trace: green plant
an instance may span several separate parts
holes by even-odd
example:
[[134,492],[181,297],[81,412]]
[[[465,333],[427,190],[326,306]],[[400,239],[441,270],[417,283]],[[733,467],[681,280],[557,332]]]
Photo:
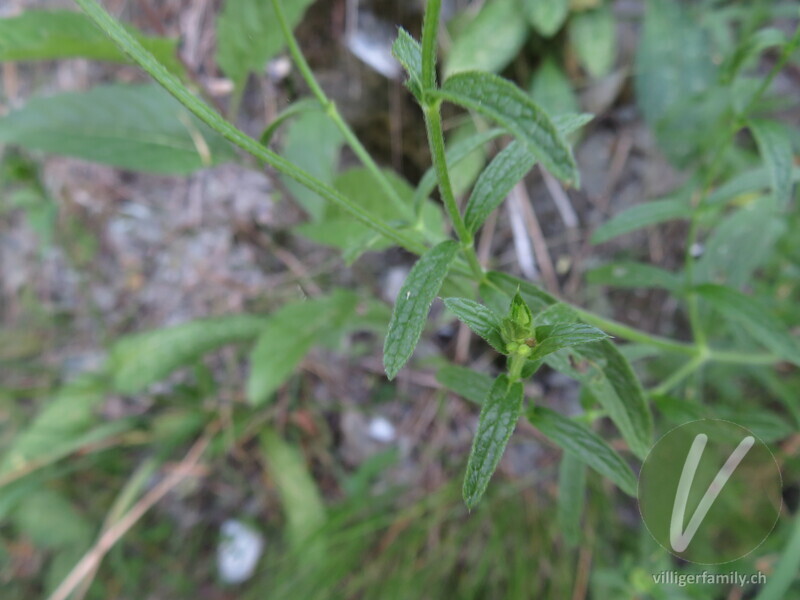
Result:
[[[308,3],[293,1],[291,13],[275,0],[258,16],[280,27],[293,60],[312,93],[282,113],[256,141],[190,91],[182,67],[160,55],[171,56],[164,41],[149,40],[120,25],[93,0],[75,1],[116,45],[86,32],[87,21],[71,16],[59,21],[31,14],[9,27],[62,26],[85,45],[75,52],[108,60],[125,60],[118,47],[168,92],[154,86],[108,86],[88,92],[35,100],[0,121],[0,141],[107,162],[128,168],[180,174],[235,158],[229,142],[284,176],[312,219],[304,234],[342,249],[349,262],[367,250],[398,246],[419,256],[394,303],[382,357],[388,379],[394,379],[414,353],[434,299],[448,289],[459,295],[444,298],[446,308],[505,358],[505,370],[495,377],[449,365],[439,370],[439,383],[482,406],[463,485],[463,499],[470,509],[479,503],[521,416],[564,451],[562,519],[574,525],[580,516],[587,465],[633,497],[637,483],[629,462],[645,457],[653,438],[652,403],[666,415],[700,409],[699,396],[734,375],[771,389],[793,419],[792,430],[800,426],[800,412],[774,367],[800,364],[800,343],[787,329],[798,315],[790,306],[799,289],[790,279],[788,291],[747,294],[742,289],[784,240],[787,255],[798,256],[781,223],[791,206],[793,182],[800,176],[792,161],[794,141],[790,132],[770,118],[764,93],[800,45],[800,30],[788,39],[762,29],[751,32],[718,69],[694,59],[709,41],[684,10],[662,0],[648,2],[636,84],[645,117],[668,155],[679,165],[695,164],[688,182],[669,198],[637,205],[606,222],[593,234],[595,244],[671,219],[689,220],[683,270],[675,273],[625,259],[591,271],[590,282],[621,287],[659,287],[671,292],[684,304],[692,340],[680,341],[642,331],[562,301],[529,282],[484,268],[475,253],[475,235],[514,185],[537,163],[567,185],[579,186],[580,177],[567,136],[592,118],[579,113],[551,116],[511,81],[483,71],[459,71],[440,82],[436,79],[440,0],[428,0],[420,43],[401,29],[392,50],[407,72],[407,86],[422,109],[433,166],[415,189],[374,161],[322,89],[298,46],[292,30]],[[31,488],[30,475],[79,449],[123,436],[135,427],[129,420],[96,426],[90,415],[107,390],[135,394],[223,343],[253,343],[246,397],[253,407],[266,404],[315,343],[333,344],[351,329],[383,329],[384,306],[344,289],[321,297],[284,306],[269,316],[239,315],[197,321],[172,328],[130,335],[113,343],[105,370],[68,384],[11,447],[0,466],[0,485],[11,489],[6,512]],[[268,148],[274,130],[291,120],[301,145],[309,131],[325,131],[318,153],[347,144],[363,166],[338,176],[315,155],[305,168]],[[544,364],[581,382],[586,413],[571,419],[525,398],[524,385]],[[453,188],[452,170],[474,150],[503,134],[514,139],[483,168],[462,211]],[[235,82],[234,116],[249,71],[259,68],[277,48],[246,49],[223,45],[219,62]],[[445,102],[468,110],[495,125],[446,149],[440,111]],[[657,384],[645,391],[626,355],[632,348],[615,345],[610,335],[646,348],[655,365]],[[772,46],[780,50],[768,77],[756,80],[744,74],[749,58]],[[611,419],[632,456],[627,459],[592,428],[603,416]],[[752,218],[769,235],[760,248],[732,248]],[[682,121],[689,99],[707,109],[697,131]],[[755,146],[764,164],[737,174],[743,158]],[[223,18],[220,35],[234,36],[238,17],[233,7]],[[0,45],[0,59],[30,58],[18,45]],[[688,43],[680,48],[664,43],[664,35],[684,30]],[[692,382],[693,403],[672,396]],[[183,441],[202,427],[192,421],[175,439]],[[731,408],[721,403],[706,414],[721,415]],[[86,531],[78,531],[71,540],[86,546]],[[429,198],[437,185],[444,210]],[[698,260],[696,249],[704,233],[706,251]],[[356,311],[365,305],[378,326]],[[36,46],[37,57],[57,56]],[[744,128],[753,137],[735,143]],[[99,127],[87,134],[87,122]]]

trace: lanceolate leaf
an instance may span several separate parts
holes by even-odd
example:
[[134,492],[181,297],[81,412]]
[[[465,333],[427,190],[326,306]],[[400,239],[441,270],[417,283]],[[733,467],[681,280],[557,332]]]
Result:
[[800,342],[789,334],[786,327],[775,317],[771,314],[768,307],[756,299],[745,295],[725,286],[710,284],[696,286],[695,291],[728,319],[732,326],[740,327],[746,330],[751,336],[780,357],[795,364],[800,366]]
[[535,328],[536,345],[528,359],[533,361],[564,348],[604,340],[609,336],[593,326],[581,323],[560,323],[553,325],[540,326]]
[[623,211],[604,224],[595,231],[591,238],[592,244],[599,244],[624,234],[652,225],[680,218],[689,218],[691,209],[689,202],[682,198],[657,200],[635,205]]
[[[595,342],[562,349],[545,357],[546,364],[578,380],[590,389],[600,404],[604,407],[635,455],[642,459],[650,449],[653,428],[652,419],[643,390],[629,363],[614,344],[607,339]],[[563,304],[556,304],[538,314],[537,322],[553,324],[568,323],[578,321],[572,309]]]
[[492,311],[475,301],[463,298],[448,298],[444,300],[446,306],[450,310],[474,332],[485,340],[496,350],[501,353],[505,353],[505,345],[500,334],[501,318]]
[[[446,149],[446,162],[450,170],[472,155],[475,150],[479,149],[488,142],[504,134],[504,130],[495,128],[483,132],[479,132],[465,138],[459,139]],[[415,191],[414,198],[414,206],[418,206],[436,189],[437,181],[434,167],[430,167],[422,177]]]
[[580,540],[580,523],[585,503],[586,481],[586,464],[571,453],[564,453],[559,468],[558,500],[557,517],[560,532],[569,546],[576,546]]
[[793,154],[792,143],[789,129],[785,126],[773,121],[759,120],[751,120],[749,125],[758,145],[759,151],[770,173],[771,185],[779,208],[785,208],[791,199]]
[[431,93],[441,98],[477,112],[495,121],[513,135],[522,141],[546,169],[562,180],[579,185],[579,174],[571,150],[548,115],[530,99],[530,97],[511,82],[498,76],[482,72],[465,72],[454,75],[445,81],[441,89]]
[[16,144],[25,148],[66,155],[124,168],[162,174],[185,174],[233,158],[234,154],[229,143],[194,117],[182,105],[158,85],[100,85],[86,92],[72,92],[32,99],[23,107],[0,120],[0,143]]
[[587,282],[595,284],[602,284],[625,288],[662,288],[676,293],[681,289],[683,282],[676,274],[652,265],[630,261],[621,261],[612,263],[587,271]]
[[528,28],[527,23],[519,17],[517,0],[493,0],[484,4],[479,13],[455,36],[444,66],[445,76],[461,71],[474,70],[497,72],[504,68],[518,53],[527,38]]
[[[272,2],[268,0],[226,0],[217,22],[217,61],[224,72],[237,86],[241,86],[250,72],[260,71],[269,59],[278,54],[286,43],[279,23],[274,13]],[[281,0],[283,10],[290,27],[295,27],[300,21],[307,8],[315,0]]]
[[481,498],[500,460],[521,413],[523,396],[523,388],[521,383],[510,384],[506,375],[500,375],[495,381],[481,410],[478,427],[469,458],[463,488],[463,498],[468,508],[473,508]]
[[[518,140],[514,140],[498,153],[487,167],[481,173],[472,191],[465,210],[465,224],[472,233],[476,232],[486,219],[502,202],[517,182],[521,180],[537,161],[526,144]],[[583,125],[591,119],[591,115],[570,115],[562,116],[553,120],[560,133],[566,135]]]
[[439,244],[421,256],[410,272],[398,295],[384,346],[384,366],[389,379],[393,379],[412,354],[422,332],[431,305],[439,290],[458,249],[458,245],[455,241],[449,240]]
[[632,496],[636,495],[636,479],[630,468],[614,449],[610,447],[602,438],[584,426],[553,411],[544,407],[537,407],[529,412],[528,417],[529,421],[545,435],[574,457],[588,465],[613,482],[625,493]]
[[570,39],[579,59],[590,75],[600,77],[608,73],[614,65],[617,38],[614,17],[610,8],[604,4],[599,7],[577,13],[570,21],[569,26]]
[[322,334],[326,336],[336,335],[345,325],[355,308],[356,296],[349,292],[339,291],[328,297],[318,298],[284,306],[268,318],[265,324],[259,329],[259,336],[250,356],[250,374],[247,381],[247,398],[250,403],[256,405],[264,404],[294,370]]
[[398,36],[392,46],[392,54],[403,66],[409,77],[407,85],[410,90],[418,100],[422,98],[422,52],[420,44],[405,30],[400,28],[398,32]]
[[523,8],[530,22],[537,31],[544,37],[550,37],[558,31],[568,15],[570,2],[569,0],[523,0]]
[[[29,11],[15,17],[0,19],[0,61],[16,61],[47,60],[76,57],[103,61],[130,62],[129,57],[117,47],[113,41],[84,14],[71,11]],[[184,75],[184,70],[177,56],[177,40],[144,36],[128,26],[130,33],[165,66],[176,75]]]
[[136,393],[165,377],[178,368],[194,362],[204,354],[228,343],[254,340],[266,322],[266,318],[250,315],[232,315],[230,316],[201,319],[168,328],[133,334],[122,338],[111,348],[109,366],[116,391],[127,394]]
[[494,382],[494,380],[491,376],[477,372],[472,369],[454,365],[448,365],[439,369],[436,375],[437,381],[444,386],[455,393],[472,402],[478,404],[482,404],[488,396]]

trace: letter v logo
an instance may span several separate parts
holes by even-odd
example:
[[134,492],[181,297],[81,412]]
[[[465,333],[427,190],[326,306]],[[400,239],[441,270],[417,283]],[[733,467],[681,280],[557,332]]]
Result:
[[706,490],[688,524],[685,531],[682,531],[686,509],[691,488],[699,464],[709,437],[703,433],[696,435],[685,461],[676,492],[669,529],[669,541],[674,551],[679,552],[685,551],[717,498],[735,470],[753,446],[755,440],[753,436],[747,436],[742,440],[728,458]]

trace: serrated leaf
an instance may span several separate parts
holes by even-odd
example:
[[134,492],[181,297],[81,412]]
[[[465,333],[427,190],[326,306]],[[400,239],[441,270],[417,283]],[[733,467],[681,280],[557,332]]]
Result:
[[493,120],[523,142],[540,163],[558,178],[579,186],[579,174],[569,146],[548,115],[531,100],[529,96],[510,81],[489,73],[471,71],[456,74],[445,81],[441,89],[429,92],[433,95],[477,112]]
[[476,302],[465,298],[446,298],[444,302],[448,309],[452,312],[476,334],[484,339],[497,351],[502,354],[507,353],[500,332],[501,318],[491,310]]
[[[483,132],[478,132],[467,137],[451,141],[451,145],[446,148],[446,161],[450,171],[469,158],[475,151],[480,149],[483,145],[505,133],[503,129],[491,129]],[[414,194],[413,204],[417,206],[430,196],[438,184],[434,167],[430,167],[420,180]]]
[[531,25],[543,36],[547,38],[552,37],[561,27],[565,21],[569,12],[570,4],[570,0],[523,0],[523,9]]
[[398,36],[392,46],[392,54],[402,65],[408,74],[409,78],[406,84],[414,96],[419,100],[422,98],[422,52],[420,44],[403,28],[398,28]]
[[510,383],[507,376],[503,374],[496,379],[482,407],[476,432],[469,458],[463,486],[463,497],[468,509],[476,506],[486,489],[491,478],[499,463],[509,439],[516,425],[522,410],[523,388],[521,383]]
[[691,206],[685,198],[671,198],[669,199],[657,200],[635,205],[618,214],[598,228],[591,237],[591,243],[599,244],[624,234],[649,226],[676,219],[686,218],[690,216]]
[[[279,53],[286,43],[271,2],[267,0],[226,0],[217,22],[217,62],[225,74],[238,86],[243,85],[249,73],[261,71],[267,61]],[[294,28],[299,24],[306,10],[315,0],[281,0],[283,11],[290,27]]]
[[610,6],[602,5],[596,8],[579,12],[570,19],[569,26],[569,35],[571,43],[575,50],[579,60],[589,74],[595,77],[601,77],[607,74],[614,65],[616,54],[616,25]]
[[303,113],[313,111],[321,111],[322,107],[318,100],[313,97],[304,97],[292,103],[281,111],[269,124],[264,130],[259,138],[260,143],[265,146],[269,145],[274,135],[278,128],[290,119]]
[[[589,389],[617,427],[633,453],[642,459],[649,450],[652,441],[653,427],[652,418],[644,392],[629,363],[614,344],[607,339],[574,347],[565,348],[545,357],[545,364],[576,379]],[[559,303],[547,308],[537,316],[537,322],[551,324],[575,322],[578,318],[570,307]]]
[[609,285],[624,288],[660,288],[676,293],[680,291],[683,285],[682,279],[676,274],[652,265],[630,261],[617,261],[589,270],[586,274],[587,282],[593,284]]
[[[117,47],[113,41],[84,14],[71,11],[37,11],[26,11],[15,17],[0,19],[0,61],[18,61],[49,60],[67,58],[82,58],[104,61],[130,63],[129,57]],[[181,76],[186,73],[177,56],[177,40],[146,36],[128,25],[127,30],[163,65],[174,74]]]
[[792,142],[790,130],[783,124],[772,121],[756,119],[749,121],[748,125],[756,140],[760,154],[770,174],[771,186],[776,200],[780,209],[785,209],[791,199],[793,156]]
[[421,256],[409,273],[398,295],[385,341],[383,357],[384,365],[388,378],[393,379],[412,354],[421,335],[431,305],[439,290],[459,247],[455,241],[449,240],[436,245]]
[[[496,155],[490,163],[480,174],[467,203],[464,217],[467,228],[472,232],[476,232],[486,219],[502,202],[511,190],[530,170],[536,164],[536,159],[525,143],[515,139]],[[584,115],[579,116],[569,114],[558,120],[554,119],[557,128],[564,136],[586,123]]]
[[337,336],[356,307],[356,295],[340,290],[330,296],[307,300],[284,306],[269,317],[259,330],[259,337],[250,354],[250,372],[246,385],[246,394],[249,403],[256,406],[265,403],[290,375],[321,336]]
[[450,390],[468,400],[479,405],[483,403],[488,396],[494,382],[494,380],[491,376],[477,372],[471,369],[454,365],[448,365],[439,369],[435,377],[439,383]]
[[516,56],[522,47],[527,36],[527,23],[519,18],[517,0],[493,0],[484,4],[479,13],[460,31],[455,35],[444,66],[445,77],[458,72],[473,70],[499,72]]
[[585,502],[586,482],[586,465],[572,454],[566,452],[560,461],[559,472],[557,518],[558,528],[566,543],[573,548],[580,542],[580,524]]
[[796,365],[800,365],[800,342],[788,333],[786,327],[780,320],[773,316],[768,307],[758,300],[725,286],[709,284],[703,284],[695,288],[696,292],[730,321],[732,327],[740,327],[746,331],[755,339],[780,357]]
[[122,394],[135,394],[162,379],[178,368],[191,364],[208,352],[229,343],[250,341],[256,338],[266,322],[266,318],[250,315],[233,315],[197,320],[171,327],[129,335],[122,338],[113,345],[110,352],[109,365],[115,389]]
[[528,358],[532,361],[541,359],[547,355],[567,347],[575,346],[603,340],[610,337],[600,330],[590,325],[579,323],[560,323],[553,325],[539,326],[535,328],[536,345]]
[[638,104],[651,127],[678,101],[707,90],[715,78],[715,67],[712,61],[713,54],[705,30],[696,24],[684,4],[671,0],[647,0],[643,30],[636,55],[634,84]]
[[615,450],[596,434],[584,426],[553,411],[544,407],[536,407],[528,413],[528,420],[545,435],[571,455],[594,469],[617,485],[622,491],[631,496],[635,496],[637,485],[635,477],[630,468]]
[[26,105],[0,120],[0,143],[14,144],[29,149],[70,156],[123,168],[163,174],[184,174],[231,159],[235,156],[230,143],[198,120],[176,100],[158,85],[115,85],[98,86],[86,92],[72,92],[31,99]]

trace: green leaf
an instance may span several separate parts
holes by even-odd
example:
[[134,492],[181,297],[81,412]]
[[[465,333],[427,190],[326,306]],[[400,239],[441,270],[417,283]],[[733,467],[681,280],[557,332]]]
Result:
[[624,234],[649,226],[676,219],[684,219],[690,216],[691,207],[688,201],[682,198],[672,198],[668,199],[657,200],[635,205],[618,214],[598,228],[591,237],[591,243],[599,244]]
[[[774,197],[766,196],[748,202],[719,221],[704,242],[704,251],[702,257],[696,262],[694,270],[694,282],[699,283],[724,283],[730,287],[737,289],[749,282],[756,270],[766,264],[770,259],[781,236],[785,233],[787,226],[785,219],[776,209],[776,203]],[[759,235],[752,235],[755,230]]]
[[[485,144],[505,133],[503,129],[492,129],[482,132],[478,132],[467,137],[451,140],[451,144],[446,150],[446,162],[450,171],[469,158]],[[431,166],[424,174],[420,180],[414,194],[413,206],[419,206],[433,192],[437,185],[436,170]]]
[[760,119],[749,121],[748,125],[752,132],[758,145],[759,151],[766,166],[769,170],[772,189],[779,207],[784,210],[791,199],[793,156],[792,141],[790,131],[785,124]]
[[418,100],[422,100],[422,50],[420,45],[404,28],[399,28],[398,32],[398,36],[392,46],[392,54],[402,65],[408,74],[409,78],[406,84],[409,89]]
[[286,518],[286,532],[290,546],[293,552],[301,553],[305,561],[318,565],[324,564],[325,556],[325,539],[319,535],[326,522],[326,512],[323,500],[304,457],[299,449],[289,444],[270,429],[261,434],[261,446],[269,471],[270,476],[278,491]]
[[789,334],[786,327],[780,320],[773,316],[768,307],[755,298],[747,296],[735,290],[724,286],[711,284],[703,284],[695,288],[696,292],[730,321],[732,327],[740,327],[746,331],[755,339],[780,357],[796,365],[800,365],[800,342]]
[[338,336],[356,307],[356,295],[340,290],[330,296],[308,300],[284,306],[269,317],[259,330],[259,337],[250,355],[250,372],[246,386],[247,399],[250,404],[258,406],[267,401],[292,373],[312,347],[319,342],[321,336]]
[[476,302],[465,298],[446,298],[444,302],[448,309],[452,312],[476,334],[481,337],[500,353],[505,355],[506,351],[500,332],[501,318],[491,310]]
[[411,270],[398,295],[384,345],[384,366],[389,379],[393,379],[412,354],[424,327],[430,307],[439,290],[459,247],[455,241],[449,240],[437,245],[422,255]]
[[269,145],[275,133],[285,122],[294,117],[302,114],[306,112],[317,111],[321,111],[322,107],[318,100],[313,97],[304,97],[292,103],[281,111],[270,123],[264,130],[259,139],[260,143],[265,146]]
[[[0,61],[15,61],[48,60],[68,58],[84,58],[94,60],[129,63],[130,59],[108,36],[83,14],[70,11],[27,11],[15,17],[0,19]],[[149,51],[174,74],[183,76],[185,71],[177,56],[177,40],[145,36],[128,25],[127,30]]]
[[478,404],[482,404],[488,396],[491,389],[494,383],[494,379],[490,376],[482,373],[477,372],[469,368],[453,365],[448,365],[439,369],[436,375],[437,381],[442,385],[455,393],[472,402]]
[[[326,184],[332,184],[338,165],[340,152],[344,139],[336,124],[323,111],[302,112],[288,127],[283,145],[282,156]],[[281,175],[281,179],[287,189],[314,221],[322,219],[328,203],[317,194],[287,175]]]
[[585,502],[586,484],[586,468],[583,462],[571,454],[565,453],[561,460],[559,471],[557,518],[558,528],[567,544],[572,548],[580,542],[580,524]]
[[491,478],[499,463],[509,439],[516,425],[522,410],[523,388],[520,382],[511,384],[507,376],[503,374],[496,379],[481,409],[477,430],[469,457],[463,488],[463,498],[469,510],[476,506],[486,489]]
[[547,38],[551,37],[561,28],[567,17],[569,10],[570,0],[523,0],[523,9],[531,25],[543,36]]
[[14,471],[27,469],[32,465],[55,460],[77,449],[75,442],[87,433],[99,421],[94,412],[105,399],[107,385],[101,375],[83,375],[65,385],[44,405],[31,424],[17,434],[0,462],[0,478]]
[[[530,170],[536,162],[536,158],[524,143],[518,140],[514,140],[498,153],[481,173],[476,182],[466,206],[464,218],[467,229],[473,233],[477,231],[486,219],[503,201],[512,189]],[[567,135],[587,122],[584,115],[578,116],[570,114],[554,120],[557,128],[563,135]]]
[[593,284],[609,285],[624,288],[660,288],[676,293],[682,289],[683,281],[678,275],[655,266],[631,261],[616,261],[588,271],[586,275],[587,282]]
[[543,407],[536,407],[528,413],[528,418],[533,425],[565,451],[592,468],[615,483],[622,491],[631,496],[635,496],[637,487],[636,479],[630,468],[615,450],[610,447],[602,438],[584,426],[573,420],[566,418],[551,410]]
[[707,90],[714,80],[716,69],[712,60],[713,53],[705,30],[695,23],[682,3],[671,0],[647,0],[643,30],[636,55],[634,85],[638,104],[651,127],[678,101]]
[[602,5],[597,8],[579,12],[570,19],[569,26],[569,35],[571,43],[575,50],[579,60],[589,74],[594,77],[600,77],[605,75],[613,68],[616,56],[616,41],[617,37],[614,17],[610,7],[606,5]]
[[527,37],[527,23],[519,18],[517,0],[493,0],[484,4],[480,11],[454,38],[444,66],[445,77],[457,72],[472,70],[499,72],[518,54]]
[[[652,418],[644,392],[629,363],[614,344],[607,339],[574,347],[565,348],[546,356],[545,363],[551,367],[576,379],[591,391],[617,427],[633,453],[642,459],[649,450],[652,440],[653,427]],[[578,321],[574,311],[564,304],[556,304],[541,312],[537,317],[537,322],[548,324],[568,323]]]
[[86,92],[72,92],[31,99],[25,106],[0,120],[0,142],[19,145],[24,148],[71,156],[128,169],[165,174],[184,174],[234,158],[234,153],[229,143],[203,124],[159,86],[147,85],[108,85],[98,86]]
[[[227,77],[234,81],[237,87],[243,85],[249,73],[260,71],[268,61],[279,53],[286,44],[280,25],[274,13],[272,3],[268,0],[226,0],[223,9],[217,21],[217,62]],[[286,19],[290,27],[294,28],[299,24],[306,10],[314,0],[281,0]]]
[[[532,78],[529,91],[534,101],[549,114],[554,117],[561,114],[577,113],[581,110],[571,82],[556,60],[551,56],[545,59],[540,65]],[[534,0],[533,4],[541,4]]]
[[[453,194],[458,198],[466,193],[475,182],[486,164],[487,157],[485,148],[477,145],[472,152],[464,156],[459,162],[448,167]],[[458,146],[461,140],[472,140],[477,132],[475,125],[471,119],[460,125],[448,136],[447,148]],[[445,159],[448,157],[446,152]]]
[[786,41],[786,35],[781,30],[774,28],[764,28],[752,33],[744,42],[740,44],[732,54],[726,58],[720,69],[723,81],[729,82],[734,79],[739,71],[751,60],[766,49],[777,46],[782,46]]
[[579,185],[579,174],[571,150],[551,119],[530,97],[511,82],[498,76],[483,72],[463,72],[455,75],[446,80],[441,89],[429,92],[433,95],[477,112],[493,120],[524,143],[537,160],[549,171],[562,180]]
[[568,347],[604,340],[610,336],[590,325],[579,323],[561,323],[553,325],[539,326],[535,328],[535,338],[537,343],[528,359],[532,361],[540,359],[547,355]]
[[250,341],[256,338],[266,322],[266,318],[250,315],[232,315],[197,320],[171,327],[129,335],[122,338],[113,345],[110,352],[109,366],[115,389],[122,394],[135,394],[162,379],[178,368],[191,364],[207,353],[229,343]]
[[[723,204],[740,197],[745,194],[767,188],[771,185],[771,172],[765,167],[759,167],[745,171],[734,176],[714,190],[708,197],[703,205],[709,206]],[[792,170],[792,183],[800,182],[800,167],[794,167]]]
[[13,515],[14,526],[34,543],[38,549],[65,550],[73,546],[88,546],[95,532],[95,526],[86,519],[66,497],[46,487],[41,487],[37,492],[22,502]]
[[489,285],[501,291],[507,296],[509,300],[518,292],[534,313],[551,305],[559,304],[558,299],[546,292],[536,285],[528,281],[523,280],[508,274],[494,271],[487,272],[486,280]]

